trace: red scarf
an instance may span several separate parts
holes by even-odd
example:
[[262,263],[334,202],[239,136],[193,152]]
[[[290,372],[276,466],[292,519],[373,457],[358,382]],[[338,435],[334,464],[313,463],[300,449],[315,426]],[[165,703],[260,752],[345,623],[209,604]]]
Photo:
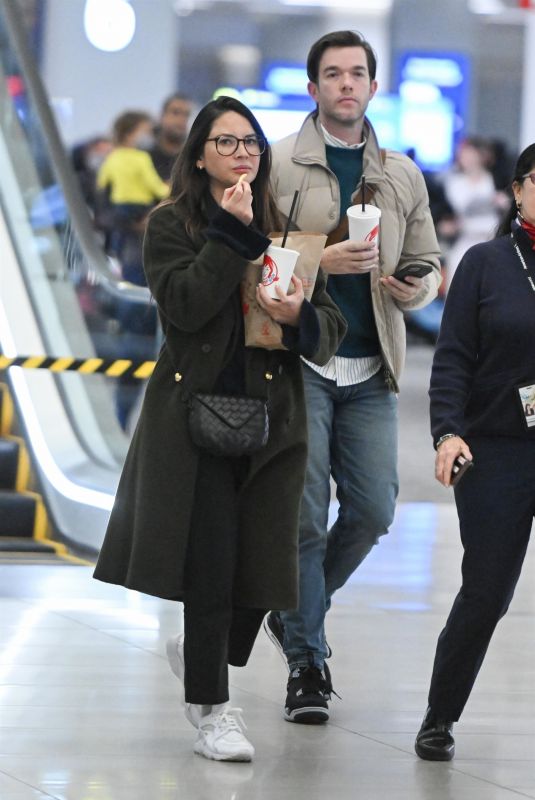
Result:
[[521,228],[526,232],[530,239],[532,243],[532,247],[535,251],[535,226],[526,220],[522,218],[523,219],[519,219]]

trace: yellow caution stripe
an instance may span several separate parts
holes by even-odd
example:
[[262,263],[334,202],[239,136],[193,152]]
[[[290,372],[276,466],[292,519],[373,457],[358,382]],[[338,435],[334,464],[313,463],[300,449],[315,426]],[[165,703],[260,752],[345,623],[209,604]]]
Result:
[[24,369],[44,369],[55,373],[70,372],[77,372],[81,374],[102,374],[111,377],[118,377],[126,375],[141,379],[147,379],[153,372],[156,361],[133,361],[126,359],[119,359],[115,360],[96,358],[78,359],[71,357],[25,356],[17,356],[12,359],[0,354],[0,371],[12,367],[20,367]]
[[8,440],[16,443],[18,450],[18,458],[15,485],[15,491],[20,493],[25,491],[28,487],[30,479],[30,463],[24,440],[21,437],[8,434],[4,437]]
[[14,409],[13,404],[7,385],[0,383],[0,437],[8,434],[11,430],[14,414]]
[[94,562],[71,555],[68,550],[65,544],[61,543],[49,538],[48,531],[48,516],[42,499],[39,494],[30,491],[26,491],[22,494],[33,498],[35,503],[35,511],[34,520],[33,539],[52,548],[57,556],[62,559],[75,564],[93,566]]

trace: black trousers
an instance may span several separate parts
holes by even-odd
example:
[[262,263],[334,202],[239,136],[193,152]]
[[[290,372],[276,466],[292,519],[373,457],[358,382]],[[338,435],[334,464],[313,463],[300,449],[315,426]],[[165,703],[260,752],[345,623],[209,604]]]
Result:
[[228,702],[228,665],[244,666],[247,662],[266,610],[238,607],[234,603],[234,579],[239,552],[239,512],[240,490],[247,473],[248,458],[231,459],[214,457],[203,452],[200,458],[195,495],[193,516],[185,567],[184,618],[185,700],[190,703],[212,705]]
[[468,699],[497,623],[509,607],[523,564],[535,512],[535,441],[509,438],[474,438],[469,443],[474,459],[474,466],[461,480],[455,492],[464,555],[462,563],[462,586],[456,598],[445,626],[438,639],[429,696],[429,706],[438,718],[454,721],[458,720]]

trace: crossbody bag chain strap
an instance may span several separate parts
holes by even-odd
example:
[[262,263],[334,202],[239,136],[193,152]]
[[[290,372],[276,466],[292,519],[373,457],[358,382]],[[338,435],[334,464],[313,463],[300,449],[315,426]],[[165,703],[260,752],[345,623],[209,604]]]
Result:
[[513,243],[513,246],[523,267],[526,272],[526,275],[529,282],[533,291],[535,292],[535,285],[532,278],[529,274],[527,265],[518,245],[514,240],[513,234],[511,234],[511,238]]

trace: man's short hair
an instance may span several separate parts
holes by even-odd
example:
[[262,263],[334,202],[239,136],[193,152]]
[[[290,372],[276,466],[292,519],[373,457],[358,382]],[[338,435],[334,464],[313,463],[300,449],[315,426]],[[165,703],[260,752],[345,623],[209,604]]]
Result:
[[166,98],[163,102],[161,110],[161,115],[165,114],[172,102],[176,101],[180,101],[191,105],[192,102],[190,97],[185,94],[178,92],[176,92]]
[[318,83],[320,61],[324,52],[329,48],[362,47],[366,54],[369,74],[371,81],[375,79],[377,67],[377,60],[375,52],[368,41],[358,32],[348,30],[328,33],[315,42],[310,49],[307,60],[307,74],[310,81],[316,84]]

